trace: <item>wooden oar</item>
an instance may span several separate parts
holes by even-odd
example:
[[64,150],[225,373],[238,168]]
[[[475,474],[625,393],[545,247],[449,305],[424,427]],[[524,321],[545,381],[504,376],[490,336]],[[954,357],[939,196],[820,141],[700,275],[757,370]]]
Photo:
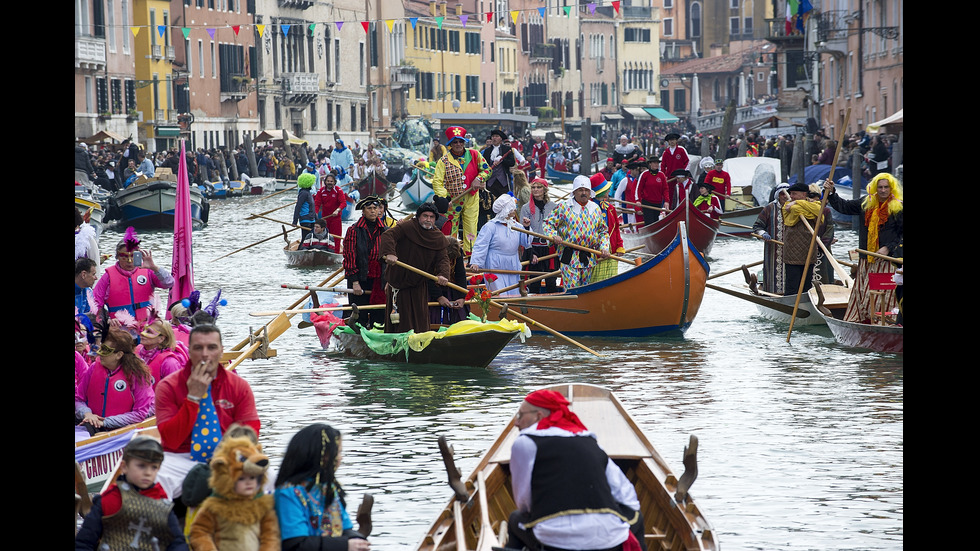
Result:
[[521,283],[528,285],[556,276],[561,275],[561,271],[557,270],[540,276],[538,276],[516,284],[492,291],[492,294],[496,296],[504,292],[520,287]]
[[[352,294],[356,292],[354,289],[343,287],[329,287],[309,286],[305,286],[293,284],[281,284],[281,288],[313,291],[332,292]],[[362,291],[362,294],[368,295],[371,294],[371,290]]]
[[728,275],[732,273],[739,272],[743,269],[760,265],[764,263],[764,261],[758,261],[751,264],[745,265],[715,274],[712,275],[707,278],[708,280],[723,276]]
[[288,207],[295,206],[293,203],[287,203],[279,207],[257,214],[252,214],[244,219],[246,220],[251,220],[271,213]]
[[[807,274],[809,273],[811,261],[818,236],[815,231],[812,234],[807,256],[803,268],[803,272],[795,302],[786,339],[789,343],[795,322],[800,301],[807,282]],[[848,107],[846,112],[845,119],[843,122],[834,157],[827,179],[833,181],[834,174],[841,151],[852,108]],[[816,221],[816,227],[819,228],[823,217],[824,210],[828,201],[829,194],[824,192],[820,205],[820,209]]]
[[466,273],[469,275],[481,275],[485,273],[512,275],[517,275],[534,276],[548,273],[549,272],[537,271],[504,270],[500,269],[484,269],[483,268],[473,271],[467,269]]
[[618,202],[622,204],[636,208],[645,209],[649,209],[661,211],[670,211],[667,209],[630,202],[613,198],[607,198],[607,200]]
[[859,249],[854,249],[857,253],[866,255],[885,260],[895,263],[899,264],[903,264],[903,258],[897,258],[885,255],[875,252],[865,250],[857,248]]
[[[217,258],[213,259],[212,262],[219,260],[237,253],[260,244],[280,237],[282,235],[278,233],[268,238],[266,238],[236,250]],[[287,231],[291,232],[301,228],[297,226]]]
[[[600,251],[566,241],[562,241],[562,245],[575,249],[591,253],[601,257],[602,253]],[[542,234],[534,232],[518,227],[511,227],[512,230],[516,231],[553,242],[558,243],[558,240]],[[634,266],[638,266],[642,263],[639,258],[632,260],[613,255],[608,257]]]
[[[537,326],[553,335],[577,346],[597,356],[602,357],[603,355],[549,327],[539,323],[532,319],[522,314],[510,310],[510,314],[531,324]],[[390,263],[432,280],[438,281],[439,277],[397,260],[396,260]],[[448,281],[447,286],[453,289],[465,293],[469,290]],[[490,304],[497,308],[502,308],[502,306],[497,300],[491,300]]]
[[[354,306],[338,306],[280,310],[250,312],[249,315],[255,317],[261,317],[276,316],[282,314],[292,316],[297,314],[352,310]],[[521,307],[536,308],[544,308],[537,305],[529,304],[522,301],[541,301],[575,299],[577,295],[548,295],[549,296],[507,297],[497,297],[496,301],[507,304],[515,304]],[[373,310],[386,308],[384,304],[358,306],[358,310]],[[588,313],[588,310],[572,309],[561,309],[576,313]],[[427,302],[427,306],[441,306],[437,301]],[[479,304],[477,299],[465,301],[465,304]]]
[[[706,284],[706,287],[747,301],[752,302],[789,315],[793,315],[796,310],[792,307],[760,297],[742,293],[711,284]],[[805,318],[809,316],[810,312],[806,310],[802,310],[796,313],[796,317]]]
[[748,208],[754,208],[756,205],[750,205],[728,195],[718,192],[713,192],[714,194],[727,199],[730,199],[735,202]]
[[[821,240],[818,238],[816,242],[822,250],[825,256],[825,259],[830,263],[834,270],[847,287],[853,287],[853,280],[850,276],[841,266],[833,256]],[[809,231],[812,233],[815,232],[808,222],[804,217],[800,217],[800,220]]]
[[739,228],[752,230],[755,229],[750,226],[745,225],[727,221],[723,219],[719,219],[720,224]]
[[[260,329],[260,335],[268,334],[268,344],[283,334],[290,326],[289,318],[285,314],[281,314],[264,327],[266,330],[263,334]],[[233,370],[246,359],[251,357],[253,353],[266,343],[260,340],[256,340],[235,359],[230,364],[226,366],[226,370]],[[221,360],[225,361],[224,356]]]
[[[294,229],[302,229],[311,230],[312,227],[301,226],[292,224],[292,223],[279,220],[260,214],[252,214],[251,216],[268,220],[279,223],[282,225],[290,226]],[[342,239],[344,237],[333,234],[328,234],[329,236],[336,239]]]
[[[539,263],[543,261],[558,257],[560,253],[554,253],[541,257],[537,258]],[[523,266],[527,266],[532,262],[530,260],[521,262],[522,267]]]
[[[717,235],[725,237],[729,237],[741,239],[757,239],[766,240],[762,236],[752,233],[745,235],[737,235],[719,231]],[[767,242],[779,245],[784,245],[784,243],[776,240],[771,239]]]

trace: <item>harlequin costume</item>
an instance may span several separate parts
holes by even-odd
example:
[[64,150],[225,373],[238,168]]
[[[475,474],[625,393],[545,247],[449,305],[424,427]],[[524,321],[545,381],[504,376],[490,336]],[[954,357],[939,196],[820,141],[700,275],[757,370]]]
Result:
[[[546,235],[597,250],[609,250],[609,235],[604,213],[596,203],[589,201],[584,205],[579,204],[573,197],[559,203],[549,217],[545,219],[543,225]],[[563,284],[566,289],[583,286],[590,282],[592,272],[597,262],[596,255],[561,245],[557,248],[561,254],[561,268]],[[587,177],[576,178],[577,183],[573,183],[573,195],[575,190],[581,187],[592,188]]]
[[464,196],[455,200],[448,208],[447,217],[451,223],[451,236],[457,236],[462,225],[463,235],[461,241],[465,253],[472,252],[472,247],[478,231],[477,220],[479,213],[479,199],[478,190],[472,186],[477,179],[485,182],[490,177],[491,169],[478,150],[471,148],[465,148],[463,156],[457,158],[448,146],[456,139],[466,141],[464,128],[457,126],[446,128],[447,152],[436,164],[432,185],[435,196],[452,200],[465,192]]

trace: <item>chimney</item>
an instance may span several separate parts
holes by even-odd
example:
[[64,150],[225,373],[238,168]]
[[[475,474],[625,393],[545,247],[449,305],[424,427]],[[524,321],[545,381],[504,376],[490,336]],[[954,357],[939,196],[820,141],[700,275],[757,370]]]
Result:
[[447,12],[448,0],[441,0],[440,3],[440,15],[443,16],[447,16]]
[[458,2],[455,5],[455,13],[458,17],[459,16],[463,14],[463,7],[462,3]]
[[437,0],[431,0],[429,4],[430,11],[430,15],[434,17],[438,15],[437,7],[438,3]]

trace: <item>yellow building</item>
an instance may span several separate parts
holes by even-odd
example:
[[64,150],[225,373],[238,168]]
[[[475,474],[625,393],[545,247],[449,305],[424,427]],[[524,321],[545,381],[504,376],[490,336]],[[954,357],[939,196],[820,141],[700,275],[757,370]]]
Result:
[[480,73],[481,64],[480,22],[475,16],[464,26],[455,10],[447,12],[445,3],[406,1],[406,16],[410,18],[419,17],[415,27],[406,29],[405,61],[416,68],[415,85],[409,94],[407,105],[409,116],[428,116],[434,113],[479,113],[482,109]]
[[[173,102],[172,65],[175,56],[172,40],[172,18],[170,12],[171,3],[166,0],[136,0],[134,4],[133,25],[140,30],[134,38],[135,82],[139,143],[156,142],[148,150],[157,151],[171,146],[180,133]],[[163,26],[162,37],[159,29]]]

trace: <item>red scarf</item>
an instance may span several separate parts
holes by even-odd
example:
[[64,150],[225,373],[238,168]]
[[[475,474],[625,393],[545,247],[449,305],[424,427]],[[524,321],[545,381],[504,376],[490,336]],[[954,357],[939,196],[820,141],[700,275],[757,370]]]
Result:
[[569,401],[558,392],[550,390],[538,390],[529,394],[525,399],[529,404],[542,408],[547,409],[551,412],[549,416],[540,420],[537,424],[537,428],[542,430],[554,427],[574,433],[584,432],[588,430],[580,420],[577,415],[568,409]]

